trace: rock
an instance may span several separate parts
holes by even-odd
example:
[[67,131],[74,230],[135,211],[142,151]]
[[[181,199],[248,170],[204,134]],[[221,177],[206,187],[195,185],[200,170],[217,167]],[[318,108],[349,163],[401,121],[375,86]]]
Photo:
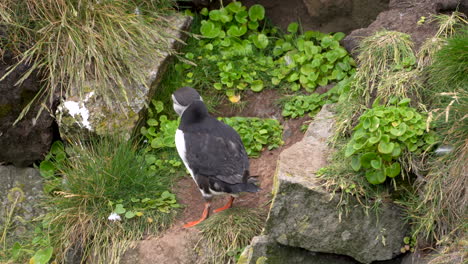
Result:
[[[300,248],[310,252],[335,254],[348,256],[362,263],[369,263],[376,261],[390,260],[400,254],[400,249],[407,231],[401,210],[389,202],[384,203],[378,216],[374,213],[366,214],[364,210],[355,199],[351,199],[347,205],[350,210],[348,214],[340,214],[338,207],[340,195],[333,195],[322,188],[315,175],[318,170],[326,165],[330,150],[327,144],[328,138],[332,135],[334,121],[330,105],[325,105],[310,125],[303,139],[281,153],[279,159],[273,187],[274,198],[263,234],[280,245],[296,249]],[[252,256],[258,256],[262,254],[253,252]],[[265,251],[265,247],[256,246],[261,250]]]
[[277,0],[247,0],[242,2],[248,6],[255,4],[260,4],[264,6],[266,10],[266,14],[272,21],[276,25],[285,30],[290,22],[299,22],[305,30],[312,30],[324,32],[341,32],[348,33],[355,29],[365,27],[374,21],[379,13],[387,9],[389,0],[291,0],[287,1]]
[[278,243],[268,236],[258,236],[253,238],[251,244],[244,250],[237,263],[238,264],[260,264],[264,263],[273,264],[282,264],[286,263],[291,264],[300,264],[304,263],[313,264],[354,264],[358,262],[349,257],[323,253],[318,253],[309,251],[299,248],[285,246]]
[[[30,236],[34,229],[32,220],[45,212],[37,206],[43,193],[42,188],[42,178],[36,168],[18,168],[10,165],[8,166],[0,166],[0,193],[3,194],[0,199],[2,209],[0,211],[0,226],[4,226],[7,222],[11,229],[8,234],[7,239],[12,242],[18,241],[23,237]],[[10,221],[5,221],[12,209],[13,211],[13,216]]]
[[[104,102],[101,96],[95,93],[93,87],[94,83],[89,83],[89,87],[82,89],[88,91],[81,97],[73,94],[64,100],[59,106],[56,114],[60,132],[62,138],[71,138],[77,135],[91,133],[101,135],[121,133],[128,137],[137,126],[140,117],[144,115],[145,107],[154,95],[156,86],[160,82],[171,55],[165,54],[158,61],[143,61],[135,62],[141,64],[141,69],[147,73],[146,86],[142,84],[128,85],[125,88],[129,103],[125,103],[125,98],[117,99],[110,103]],[[186,16],[177,15],[170,18],[172,25],[179,30],[172,30],[168,33],[175,36],[179,39],[183,39],[184,37],[180,30],[185,30],[190,24],[193,18]],[[179,43],[174,39],[170,39],[170,44],[172,48],[176,49]]]
[[368,27],[357,29],[351,32],[341,43],[347,50],[357,55],[356,47],[359,45],[359,41],[363,38],[371,35],[376,32],[384,29],[386,30],[397,31],[410,34],[415,45],[415,50],[417,50],[427,38],[434,36],[438,28],[436,22],[431,23],[427,21],[419,26],[417,22],[424,16],[428,18],[430,14],[436,14],[442,11],[455,11],[457,5],[462,10],[468,10],[468,3],[464,0],[426,0],[418,1],[396,0],[392,0],[389,5],[390,9],[379,14],[375,20]]
[[[24,167],[31,165],[34,161],[43,159],[44,155],[48,152],[53,138],[53,119],[47,111],[44,111],[35,119],[41,106],[37,104],[33,105],[27,115],[13,127],[13,124],[23,109],[34,97],[39,90],[41,86],[39,77],[33,74],[28,78],[19,86],[14,85],[29,68],[25,65],[21,65],[0,83],[0,164],[14,164],[15,166]],[[5,54],[2,61],[0,61],[0,79],[7,71],[8,67],[15,63],[11,54]]]

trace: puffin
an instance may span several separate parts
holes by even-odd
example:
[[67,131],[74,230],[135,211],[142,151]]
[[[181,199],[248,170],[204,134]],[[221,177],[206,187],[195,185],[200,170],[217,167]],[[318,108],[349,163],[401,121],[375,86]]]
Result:
[[215,213],[231,208],[234,200],[240,192],[249,192],[254,193],[260,190],[253,182],[249,172],[249,160],[244,146],[238,133],[231,127],[215,118],[209,114],[207,108],[198,92],[192,87],[181,87],[172,94],[173,108],[180,117],[180,123],[175,135],[175,144],[180,157],[199,189],[204,200],[204,208],[201,219],[187,223],[182,227],[186,228],[193,227],[208,218],[213,196],[225,194],[229,195],[229,201],[222,207],[214,210]]

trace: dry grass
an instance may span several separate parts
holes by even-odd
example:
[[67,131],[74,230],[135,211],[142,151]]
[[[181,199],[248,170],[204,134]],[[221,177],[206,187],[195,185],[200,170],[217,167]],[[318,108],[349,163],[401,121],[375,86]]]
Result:
[[218,264],[227,264],[236,263],[236,258],[249,243],[254,236],[260,234],[265,220],[265,215],[257,209],[245,208],[231,208],[231,209],[223,211],[212,216],[207,220],[200,224],[200,229],[202,237],[195,247],[202,252],[204,257],[203,263]]
[[[169,36],[167,30],[170,26],[163,15],[170,0],[160,1],[165,3],[147,13],[143,8],[140,15],[134,12],[137,5],[142,8],[152,6],[150,0],[132,1],[117,0],[113,1],[49,0],[27,0],[23,1],[7,0],[2,3],[3,7],[0,11],[0,25],[5,29],[4,36],[0,40],[4,47],[17,55],[18,62],[0,79],[4,78],[20,65],[26,64],[31,66],[17,83],[22,82],[35,71],[40,71],[44,79],[44,87],[36,97],[49,106],[55,97],[73,93],[80,96],[92,87],[109,104],[115,97],[127,99],[125,86],[134,83],[146,85],[146,73],[141,70],[140,61],[153,60],[165,53],[173,53],[168,43]],[[30,103],[20,117],[30,108]]]
[[359,98],[362,104],[369,106],[378,94],[378,89],[382,80],[391,72],[398,70],[415,58],[413,50],[413,43],[408,35],[400,32],[392,31],[380,31],[362,40],[359,47],[358,63],[359,67],[356,72],[353,83],[352,96]]

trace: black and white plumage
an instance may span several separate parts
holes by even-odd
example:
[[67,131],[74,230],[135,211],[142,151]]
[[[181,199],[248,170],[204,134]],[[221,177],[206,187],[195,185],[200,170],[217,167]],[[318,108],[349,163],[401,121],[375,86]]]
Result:
[[249,181],[249,163],[248,156],[238,133],[232,128],[209,115],[206,107],[201,97],[195,89],[188,87],[184,87],[177,90],[172,96],[174,108],[177,114],[181,116],[181,121],[175,137],[176,145],[178,152],[186,167],[197,184],[206,202],[204,214],[200,220],[187,224],[186,227],[192,226],[204,220],[208,215],[211,200],[213,195],[220,194],[232,194],[228,204],[216,211],[220,211],[230,207],[235,195],[241,192],[256,192],[260,189]]

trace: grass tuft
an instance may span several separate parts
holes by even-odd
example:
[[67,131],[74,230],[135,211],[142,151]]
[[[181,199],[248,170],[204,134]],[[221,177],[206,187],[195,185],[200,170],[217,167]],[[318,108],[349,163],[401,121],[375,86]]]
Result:
[[252,238],[260,233],[263,227],[265,215],[257,209],[247,208],[231,208],[231,209],[223,211],[212,216],[199,225],[202,237],[195,247],[205,253],[204,263],[236,263],[236,259],[242,251],[250,242]]
[[[52,243],[58,260],[64,260],[68,254],[76,254],[72,251],[76,249],[83,252],[82,261],[89,260],[98,263],[118,263],[120,256],[129,245],[131,240],[140,239],[144,234],[157,232],[167,227],[175,215],[175,209],[167,210],[166,204],[160,204],[159,198],[164,196],[172,183],[170,175],[162,175],[156,171],[149,171],[145,162],[133,143],[112,138],[93,139],[89,142],[79,142],[66,149],[69,158],[54,164],[61,178],[58,182],[51,178],[46,184],[57,184],[51,196],[44,201],[49,211],[45,217],[48,224]],[[129,210],[139,211],[143,215],[130,217],[125,214],[121,215],[122,221],[111,222],[108,218],[111,213],[117,211],[116,204],[120,204]],[[133,203],[138,200],[146,199],[156,201],[157,207],[146,206]]]
[[[124,105],[128,100],[125,87],[133,83],[146,85],[146,73],[141,70],[141,61],[155,60],[166,53],[173,53],[170,47],[167,29],[171,27],[164,15],[173,1],[167,0],[152,1],[148,0],[127,1],[121,0],[110,1],[48,0],[30,0],[24,1],[6,0],[0,10],[0,27],[5,31],[0,36],[0,42],[5,50],[13,51],[18,60],[0,80],[4,78],[22,64],[31,66],[20,79],[17,84],[23,81],[35,71],[40,71],[44,79],[44,87],[35,99],[41,100],[49,106],[57,95],[62,96],[71,94],[81,96],[92,86],[110,107],[115,98],[124,98]],[[24,110],[18,119],[23,117],[31,105],[32,101]]]

